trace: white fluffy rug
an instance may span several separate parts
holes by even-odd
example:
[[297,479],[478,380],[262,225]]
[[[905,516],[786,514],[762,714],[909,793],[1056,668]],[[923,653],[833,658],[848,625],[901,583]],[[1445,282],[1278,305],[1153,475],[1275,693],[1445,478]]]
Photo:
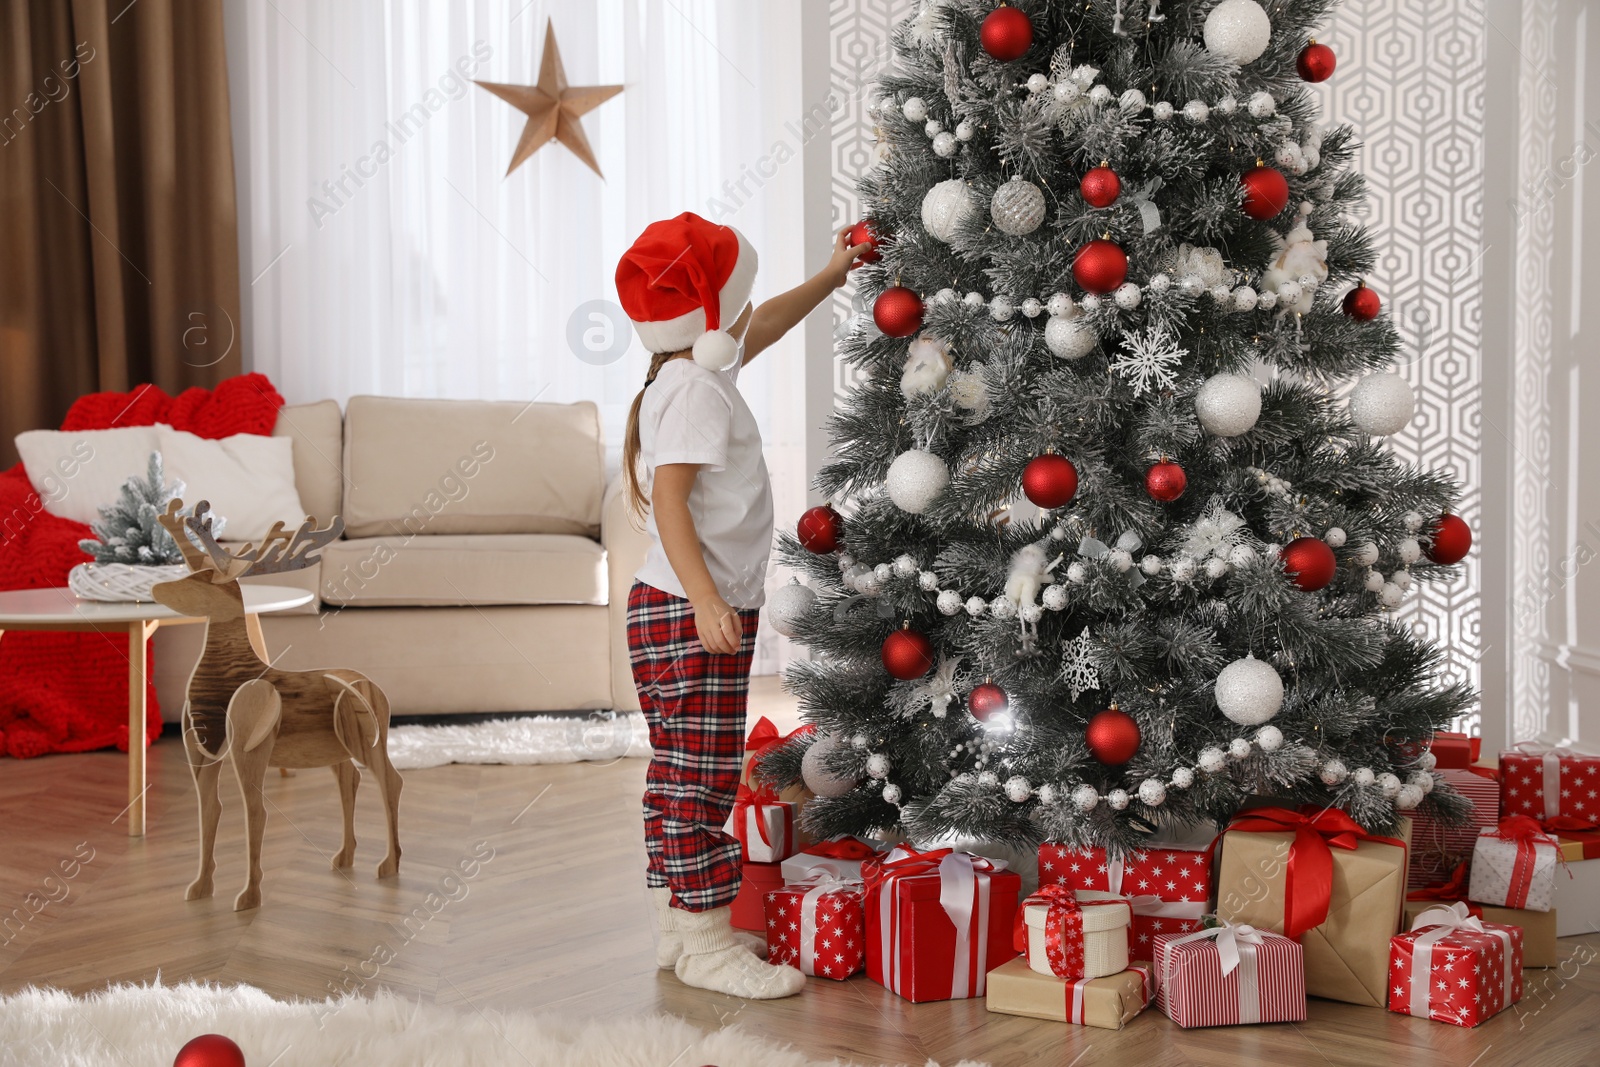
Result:
[[392,764],[402,770],[439,766],[452,763],[522,765],[614,760],[631,757],[649,758],[652,754],[645,719],[641,713],[603,713],[580,717],[536,716],[495,720],[476,724],[431,726],[405,725],[390,728],[387,747]]
[[221,1033],[241,1045],[248,1067],[697,1067],[824,1067],[794,1049],[770,1043],[735,1026],[708,1033],[670,1016],[576,1022],[551,1017],[451,1009],[413,1003],[383,992],[370,999],[281,1002],[250,986],[221,987],[184,984],[172,987],[123,985],[84,998],[37,988],[0,998],[0,1065],[26,1067],[169,1067],[184,1042],[203,1033]]

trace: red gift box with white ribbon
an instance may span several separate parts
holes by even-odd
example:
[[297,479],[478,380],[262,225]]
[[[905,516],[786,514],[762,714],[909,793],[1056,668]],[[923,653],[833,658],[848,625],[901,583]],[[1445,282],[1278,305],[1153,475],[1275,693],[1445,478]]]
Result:
[[1302,946],[1284,936],[1244,925],[1224,923],[1216,927],[1185,934],[1163,934],[1156,936],[1154,965],[1157,1007],[1173,1021],[1184,1028],[1294,1021],[1306,1019],[1306,990]]
[[1200,929],[1200,918],[1207,913],[1212,889],[1211,860],[1203,849],[1174,845],[1156,845],[1132,853],[1124,859],[1108,859],[1103,848],[1075,850],[1062,843],[1046,843],[1040,847],[1038,865],[1040,886],[1058,885],[1077,890],[1098,890],[1127,896],[1132,906],[1133,920],[1130,930],[1130,949],[1133,958],[1148,958],[1155,936],[1162,933],[1187,933]]
[[765,904],[769,962],[794,966],[809,976],[843,980],[864,969],[866,941],[862,881],[819,872],[804,884],[790,884],[767,894]]
[[1536,819],[1550,832],[1591,830],[1600,828],[1600,755],[1586,755],[1564,747],[1544,749],[1525,742],[1500,754],[1501,816],[1524,815]]
[[1473,916],[1464,903],[1431,908],[1415,917],[1411,930],[1391,938],[1391,986],[1388,1002],[1391,1011],[1465,1027],[1474,1027],[1521,999],[1523,980],[1523,931],[1519,927],[1486,923]]
[[863,865],[868,976],[904,998],[917,1002],[984,997],[988,971],[1017,956],[1012,946],[1013,925],[1021,890],[1021,878],[998,862],[944,848],[923,852],[901,845],[881,859],[870,859]]

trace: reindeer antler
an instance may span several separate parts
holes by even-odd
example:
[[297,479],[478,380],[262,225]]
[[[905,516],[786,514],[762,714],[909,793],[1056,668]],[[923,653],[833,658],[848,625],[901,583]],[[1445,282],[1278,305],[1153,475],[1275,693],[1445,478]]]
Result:
[[[178,515],[184,505],[181,499],[173,499],[169,503],[165,513],[157,516],[158,521],[166,530],[172,538],[191,572],[196,572],[210,568],[210,564],[189,538],[186,531],[185,520]],[[203,501],[198,507],[204,509],[210,506]]]
[[[320,549],[337,540],[345,530],[342,517],[336,515],[326,527],[318,528],[316,519],[308,517],[292,535],[283,532],[283,523],[277,523],[260,548],[253,554],[251,564],[247,572],[252,575],[282,573],[306,568],[316,562]],[[281,547],[274,547],[277,542],[282,542]],[[251,551],[248,545],[244,552]]]
[[[197,502],[190,517],[179,519],[182,500],[173,500],[158,521],[173,537],[191,572],[210,571],[213,583],[225,584],[248,575],[282,573],[307,568],[316,562],[318,550],[337,540],[345,530],[342,518],[336,516],[327,527],[317,528],[315,519],[308,517],[296,531],[289,533],[282,521],[277,522],[258,546],[247,544],[237,553],[229,552],[214,539],[209,501]],[[191,531],[200,548],[188,536]]]

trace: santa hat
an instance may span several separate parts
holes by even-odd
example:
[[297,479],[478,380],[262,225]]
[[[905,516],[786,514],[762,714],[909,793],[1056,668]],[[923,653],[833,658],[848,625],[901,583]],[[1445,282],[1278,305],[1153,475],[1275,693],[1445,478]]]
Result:
[[616,286],[624,310],[647,348],[654,353],[693,349],[695,362],[712,370],[726,370],[738,359],[738,343],[727,331],[748,303],[758,267],[757,252],[744,236],[732,227],[715,224],[687,211],[676,218],[651,224],[622,258],[616,271]]

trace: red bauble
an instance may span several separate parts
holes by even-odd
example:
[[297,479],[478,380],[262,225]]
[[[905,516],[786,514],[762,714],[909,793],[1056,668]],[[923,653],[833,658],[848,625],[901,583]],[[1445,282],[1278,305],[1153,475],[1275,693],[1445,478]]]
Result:
[[1072,267],[1072,273],[1077,284],[1087,292],[1099,294],[1110,294],[1125,282],[1129,263],[1126,254],[1116,243],[1106,239],[1096,239],[1083,246],[1076,255]]
[[1118,199],[1121,189],[1120,177],[1108,166],[1102,165],[1088,171],[1080,181],[1080,192],[1086,202],[1096,208],[1108,208]]
[[1347,316],[1358,321],[1371,321],[1377,317],[1381,310],[1381,299],[1375,291],[1367,287],[1363,283],[1348,293],[1344,299],[1342,309]]
[[909,681],[923,677],[933,667],[933,651],[931,643],[924,635],[907,627],[888,635],[882,646],[882,662],[889,674],[898,680]]
[[1031,19],[1024,13],[1015,8],[1002,6],[987,16],[982,24],[980,35],[982,47],[993,58],[1002,62],[1011,62],[1024,56],[1033,44],[1034,29]]
[[849,232],[847,239],[851,246],[870,244],[871,248],[859,257],[858,264],[869,264],[879,262],[882,257],[878,247],[883,239],[875,222],[870,219],[864,219],[856,224]]
[[924,305],[920,296],[911,289],[899,286],[886,289],[874,303],[873,314],[876,325],[885,335],[898,338],[910,336],[920,331],[924,314]]
[[967,704],[970,712],[979,722],[988,722],[995,714],[1005,711],[1008,705],[1008,695],[1002,687],[991,682],[986,682],[974,688],[969,695]]
[[1312,41],[1302,50],[1297,60],[1297,69],[1301,78],[1308,82],[1317,83],[1327,80],[1334,72],[1336,65],[1336,57],[1332,49],[1325,45]]
[[1337,561],[1331,548],[1319,538],[1302,537],[1292,541],[1280,550],[1280,559],[1295,585],[1303,591],[1313,592],[1323,589],[1332,581],[1337,569]]
[[225,1036],[214,1034],[206,1034],[195,1038],[185,1044],[179,1051],[174,1061],[174,1067],[246,1067],[245,1057],[237,1044]]
[[840,547],[842,531],[842,518],[836,510],[827,505],[819,505],[804,512],[797,525],[797,538],[803,547],[814,553],[823,554],[834,552]]
[[1022,487],[1027,498],[1037,506],[1047,510],[1064,506],[1074,498],[1078,487],[1078,474],[1074,465],[1064,457],[1052,453],[1033,459],[1025,468],[1022,479]]
[[1148,495],[1157,501],[1170,502],[1177,500],[1186,489],[1187,481],[1185,472],[1179,464],[1167,460],[1151,466],[1146,474],[1145,485]]
[[1472,544],[1472,534],[1469,526],[1458,516],[1448,514],[1441,517],[1433,526],[1424,548],[1425,553],[1432,562],[1445,565],[1459,563],[1468,553]]
[[1131,760],[1138,750],[1141,742],[1141,733],[1138,724],[1131,716],[1115,707],[1097,713],[1091,717],[1085,728],[1085,741],[1092,755],[1101,763],[1110,766],[1120,766]]
[[1275,169],[1265,166],[1258,166],[1241,175],[1241,183],[1245,194],[1242,206],[1245,215],[1258,220],[1270,220],[1279,215],[1287,206],[1289,199],[1289,189],[1287,181],[1283,174]]

